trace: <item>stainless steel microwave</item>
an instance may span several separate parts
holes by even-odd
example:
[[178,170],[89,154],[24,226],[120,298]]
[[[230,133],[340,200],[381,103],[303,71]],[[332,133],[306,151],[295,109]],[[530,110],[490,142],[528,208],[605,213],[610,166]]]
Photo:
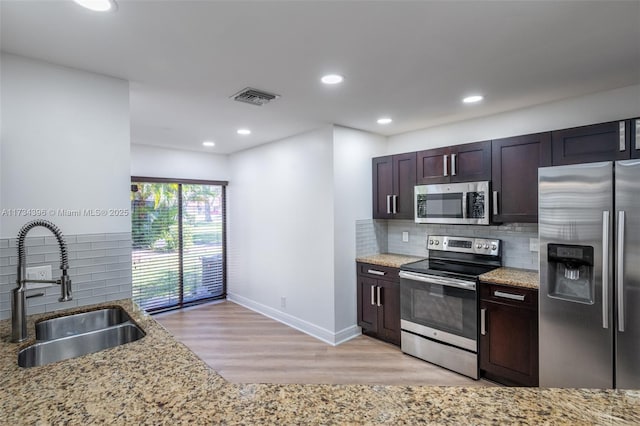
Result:
[[489,181],[471,182],[444,184],[422,185],[415,186],[415,223],[459,224],[489,225]]

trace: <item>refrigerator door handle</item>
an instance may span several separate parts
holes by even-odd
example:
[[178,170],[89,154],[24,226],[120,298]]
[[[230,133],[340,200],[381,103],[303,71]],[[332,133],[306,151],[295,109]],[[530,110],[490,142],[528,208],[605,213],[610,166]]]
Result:
[[619,332],[625,332],[624,315],[624,288],[623,284],[624,262],[624,247],[625,225],[625,212],[621,210],[618,214],[618,223],[617,246],[617,262],[616,279],[617,283],[618,327]]
[[609,219],[610,211],[603,211],[602,241],[602,245],[603,249],[602,254],[602,316],[602,325],[604,329],[608,329],[608,297],[609,275]]

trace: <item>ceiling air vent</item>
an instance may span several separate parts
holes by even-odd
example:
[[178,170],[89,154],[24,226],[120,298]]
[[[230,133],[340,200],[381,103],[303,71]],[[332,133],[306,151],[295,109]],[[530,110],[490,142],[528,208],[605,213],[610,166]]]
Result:
[[253,88],[248,87],[231,96],[231,98],[237,101],[247,103],[254,105],[261,106],[281,96],[277,95],[258,90]]

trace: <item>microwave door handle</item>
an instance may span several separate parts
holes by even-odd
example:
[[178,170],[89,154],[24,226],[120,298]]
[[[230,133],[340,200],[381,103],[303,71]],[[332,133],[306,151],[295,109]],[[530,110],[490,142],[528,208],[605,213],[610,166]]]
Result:
[[462,217],[465,219],[469,217],[470,217],[470,215],[467,209],[467,192],[463,192],[462,195]]

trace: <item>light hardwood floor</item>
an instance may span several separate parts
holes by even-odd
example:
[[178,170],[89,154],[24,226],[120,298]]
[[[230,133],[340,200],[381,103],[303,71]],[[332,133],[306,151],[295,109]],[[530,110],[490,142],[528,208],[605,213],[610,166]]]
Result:
[[452,386],[490,386],[490,382],[473,380],[404,354],[397,347],[366,336],[360,336],[335,347],[325,343],[269,318],[229,301],[225,301],[157,315],[153,317],[229,382],[237,383],[353,384],[431,385]]

